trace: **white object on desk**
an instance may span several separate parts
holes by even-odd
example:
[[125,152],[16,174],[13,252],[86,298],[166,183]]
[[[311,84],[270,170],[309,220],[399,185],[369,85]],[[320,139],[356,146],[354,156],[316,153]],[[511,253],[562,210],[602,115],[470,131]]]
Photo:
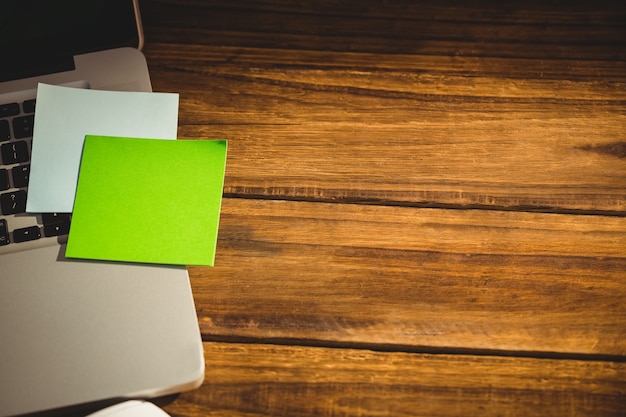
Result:
[[86,417],[171,417],[160,408],[150,402],[134,400],[123,402],[98,411]]

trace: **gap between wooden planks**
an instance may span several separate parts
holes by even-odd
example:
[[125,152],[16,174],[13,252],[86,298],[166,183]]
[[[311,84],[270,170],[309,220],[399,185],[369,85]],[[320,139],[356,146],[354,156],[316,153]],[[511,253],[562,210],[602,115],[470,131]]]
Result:
[[223,203],[215,268],[189,268],[201,329],[205,337],[301,340],[344,344],[416,347],[458,350],[525,352],[550,355],[590,355],[622,357],[626,354],[625,324],[626,320],[626,218],[470,210],[448,210],[338,204],[236,199],[226,198]]
[[626,364],[610,362],[491,357],[487,356],[411,354],[362,350],[252,344],[205,343],[206,372],[204,384],[197,390],[184,393],[173,399],[162,399],[162,405],[171,415],[200,416],[338,416],[484,416],[620,416],[626,408]]

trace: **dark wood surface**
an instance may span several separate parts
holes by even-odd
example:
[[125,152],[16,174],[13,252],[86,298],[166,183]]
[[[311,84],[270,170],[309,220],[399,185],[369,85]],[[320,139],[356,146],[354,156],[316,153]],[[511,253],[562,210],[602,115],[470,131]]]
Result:
[[179,138],[230,140],[215,268],[189,267],[206,355],[206,380],[201,388],[160,402],[172,416],[391,416],[414,415],[457,416],[626,416],[626,2],[487,1],[170,1],[142,0],[141,5],[146,38],[145,49],[155,91],[180,92]]

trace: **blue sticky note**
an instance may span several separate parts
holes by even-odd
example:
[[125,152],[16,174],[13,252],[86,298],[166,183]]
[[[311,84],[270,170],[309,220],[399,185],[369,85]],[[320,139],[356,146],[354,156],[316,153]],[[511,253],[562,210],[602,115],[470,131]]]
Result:
[[72,212],[84,137],[88,134],[113,136],[170,139],[176,139],[178,123],[178,94],[164,93],[103,91],[39,84],[37,94],[37,109],[35,116],[29,186],[26,211],[35,213],[46,212]]

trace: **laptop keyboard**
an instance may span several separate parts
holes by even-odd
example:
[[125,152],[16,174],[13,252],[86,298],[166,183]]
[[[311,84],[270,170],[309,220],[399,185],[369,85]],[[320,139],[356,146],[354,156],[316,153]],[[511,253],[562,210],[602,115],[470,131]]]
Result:
[[7,102],[0,102],[0,253],[18,251],[51,244],[62,243],[68,233],[71,217],[70,213],[55,213],[33,214],[25,213],[30,162],[35,107],[36,103],[34,98],[25,97],[17,101]]

